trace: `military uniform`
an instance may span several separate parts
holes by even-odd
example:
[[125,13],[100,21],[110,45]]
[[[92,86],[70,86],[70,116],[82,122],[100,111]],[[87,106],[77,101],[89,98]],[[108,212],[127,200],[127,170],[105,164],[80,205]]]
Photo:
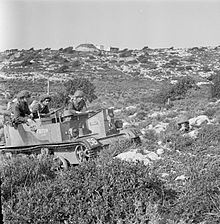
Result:
[[48,105],[43,105],[40,103],[38,103],[34,105],[32,109],[33,117],[34,118],[38,118],[39,116],[39,114],[43,116],[45,116],[45,115],[50,113]]
[[39,116],[39,115],[43,117],[47,116],[50,112],[49,110],[48,103],[46,104],[43,103],[45,102],[43,101],[48,100],[49,103],[51,101],[51,97],[49,95],[45,94],[40,97],[40,102],[37,103],[33,105],[32,109],[33,117],[34,118],[38,118]]
[[29,109],[29,107],[27,103],[28,102],[22,102],[24,101],[20,102],[19,101],[15,103],[12,108],[12,114],[13,112],[12,119],[13,123],[18,124],[22,123],[26,123],[28,118],[30,118],[27,116],[31,114],[31,113]]

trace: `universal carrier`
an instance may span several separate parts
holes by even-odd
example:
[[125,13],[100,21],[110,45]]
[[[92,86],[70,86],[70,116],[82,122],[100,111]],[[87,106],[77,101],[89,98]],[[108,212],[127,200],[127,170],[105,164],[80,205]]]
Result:
[[19,124],[16,128],[11,125],[6,116],[4,120],[4,132],[6,144],[0,148],[2,155],[9,155],[11,156],[19,154],[50,154],[54,155],[54,158],[58,158],[64,168],[66,168],[71,164],[78,164],[88,159],[97,155],[100,150],[109,145],[113,141],[123,139],[129,139],[138,143],[140,143],[140,134],[139,130],[132,128],[122,129],[122,122],[118,120],[115,121],[114,116],[113,109],[103,109],[95,112],[81,112],[73,114],[68,111],[58,113],[52,117],[35,119],[35,123],[34,128],[25,124]]

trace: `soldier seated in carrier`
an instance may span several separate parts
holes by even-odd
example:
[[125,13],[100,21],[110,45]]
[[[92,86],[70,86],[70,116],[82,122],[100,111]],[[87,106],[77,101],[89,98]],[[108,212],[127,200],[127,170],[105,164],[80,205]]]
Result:
[[70,98],[68,102],[67,109],[68,110],[72,112],[72,113],[81,112],[85,111],[87,109],[86,105],[85,94],[82,90],[77,90],[73,95],[69,95]]
[[51,114],[49,108],[49,103],[50,103],[52,98],[48,95],[45,94],[40,97],[40,101],[39,102],[35,102],[35,103],[36,104],[32,105],[32,109],[33,117],[34,119],[43,117],[41,118],[49,117]]
[[31,98],[31,93],[25,89],[17,94],[17,101],[13,104],[12,109],[12,123],[15,127],[19,124],[24,123],[32,123],[32,120],[33,116],[29,108],[29,105],[32,99]]

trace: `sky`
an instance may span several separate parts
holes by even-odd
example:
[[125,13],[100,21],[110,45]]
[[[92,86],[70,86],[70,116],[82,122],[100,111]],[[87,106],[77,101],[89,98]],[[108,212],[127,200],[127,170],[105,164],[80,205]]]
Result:
[[54,49],[64,48],[70,46],[75,47],[83,43],[92,43],[96,45],[103,45],[106,47],[114,47],[134,49],[141,49],[146,46],[153,48],[167,48],[171,47],[180,48],[207,46],[220,46],[220,0],[128,0],[42,0],[0,0],[0,52],[9,49],[28,49],[32,47],[35,49],[43,49],[48,47]]

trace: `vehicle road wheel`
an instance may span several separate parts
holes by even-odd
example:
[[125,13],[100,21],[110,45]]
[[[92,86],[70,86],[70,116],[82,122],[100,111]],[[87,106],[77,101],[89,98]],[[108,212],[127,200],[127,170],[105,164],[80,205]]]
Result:
[[89,151],[87,147],[87,146],[82,143],[78,144],[77,144],[75,148],[75,154],[77,159],[79,163],[81,163],[88,160],[90,156],[89,155]]
[[131,141],[137,145],[141,145],[142,143],[140,137],[138,137],[140,136],[136,137]]

